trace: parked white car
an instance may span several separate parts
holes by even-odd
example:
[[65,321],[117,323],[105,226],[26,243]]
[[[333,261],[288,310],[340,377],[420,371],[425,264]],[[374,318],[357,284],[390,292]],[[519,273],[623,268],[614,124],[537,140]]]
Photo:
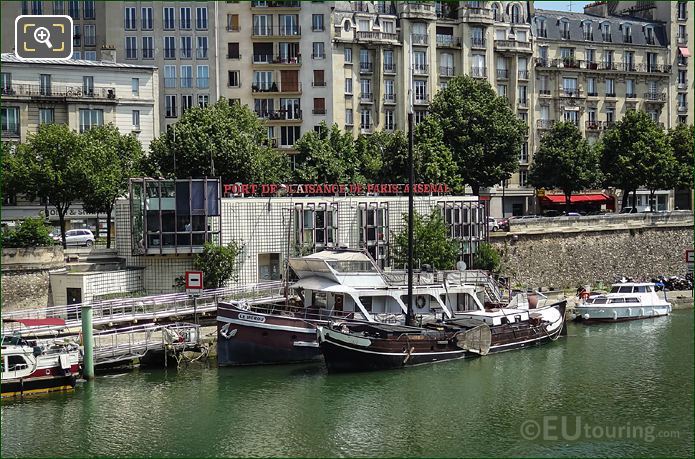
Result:
[[[67,245],[77,245],[81,246],[83,245],[89,247],[94,246],[95,238],[91,230],[87,229],[72,229],[74,230],[69,230],[65,233]],[[59,232],[57,236],[53,236],[54,241],[61,243],[61,238]]]
[[494,232],[499,231],[500,227],[499,224],[496,219],[492,217],[488,217],[488,231],[490,231]]

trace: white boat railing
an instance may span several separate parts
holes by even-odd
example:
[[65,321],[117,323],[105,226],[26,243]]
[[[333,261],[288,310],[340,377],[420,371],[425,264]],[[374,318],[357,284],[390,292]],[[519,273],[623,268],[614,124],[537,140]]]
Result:
[[[0,314],[3,321],[3,333],[11,333],[17,331],[24,333],[37,333],[81,326],[81,310],[83,306],[91,306],[93,313],[93,323],[97,325],[160,318],[181,316],[216,311],[217,301],[238,299],[271,300],[284,297],[284,284],[279,281],[275,282],[261,283],[238,287],[203,290],[195,296],[183,292],[134,298],[125,298],[86,303],[13,311]],[[45,318],[63,318],[66,322],[64,326],[47,326],[27,327],[18,322],[8,322],[8,320],[27,319],[42,319]]]

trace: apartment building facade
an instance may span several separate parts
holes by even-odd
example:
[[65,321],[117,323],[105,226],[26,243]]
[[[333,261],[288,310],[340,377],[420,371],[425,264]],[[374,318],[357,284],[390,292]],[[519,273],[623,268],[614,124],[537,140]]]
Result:
[[[498,216],[532,212],[536,196],[527,183],[528,171],[542,135],[558,120],[574,121],[591,142],[629,109],[643,109],[667,129],[679,122],[693,123],[693,107],[687,96],[693,93],[692,31],[694,2],[619,1],[590,4],[583,14],[535,9],[532,1],[397,2],[371,1],[300,2],[300,1],[198,2],[189,5],[178,2],[3,2],[10,14],[3,15],[3,51],[8,51],[6,37],[15,15],[23,11],[46,13],[63,9],[76,19],[76,51],[91,59],[100,45],[115,46],[117,62],[152,64],[160,69],[160,131],[177,121],[187,107],[209,103],[221,97],[250,106],[267,125],[270,144],[291,154],[295,140],[324,121],[360,135],[382,130],[405,129],[411,102],[416,123],[426,116],[433,95],[455,75],[465,74],[489,81],[498,94],[507,98],[513,111],[529,125],[528,137],[520,149],[518,169],[509,180],[481,191],[491,197],[491,214]],[[85,40],[85,26],[96,39]]]

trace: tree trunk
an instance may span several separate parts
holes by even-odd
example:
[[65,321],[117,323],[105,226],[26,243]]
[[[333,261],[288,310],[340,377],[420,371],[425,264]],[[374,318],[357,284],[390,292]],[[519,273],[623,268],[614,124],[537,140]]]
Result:
[[111,248],[111,217],[113,209],[113,206],[109,206],[106,210],[107,224],[107,239],[106,246],[107,248]]
[[572,193],[571,191],[569,192],[565,191],[565,210],[566,214],[570,212],[571,204],[571,197]]
[[657,209],[655,209],[656,205],[655,200],[655,190],[650,190],[649,199],[649,211],[653,212]]
[[636,194],[636,190],[635,188],[632,192],[632,207],[636,209],[636,201],[637,203]]
[[99,212],[96,212],[96,216],[95,235],[95,239],[99,239],[100,235],[99,215]]
[[470,184],[471,187],[473,195],[479,197],[480,187],[480,185],[476,184]]
[[61,240],[63,248],[65,249],[67,248],[65,230],[65,214],[67,210],[67,208],[63,209],[62,207],[58,206],[56,206],[57,211],[59,219],[59,223],[61,234]]
[[629,196],[630,192],[628,189],[623,189],[622,202],[621,209],[627,207],[628,207]]

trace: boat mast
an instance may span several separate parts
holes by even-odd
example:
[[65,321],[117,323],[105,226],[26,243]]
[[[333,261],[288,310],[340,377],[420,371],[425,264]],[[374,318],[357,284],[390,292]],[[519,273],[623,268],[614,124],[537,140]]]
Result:
[[414,195],[413,191],[414,185],[413,143],[413,79],[414,65],[413,67],[412,40],[413,36],[411,32],[410,37],[410,84],[409,93],[410,91],[408,117],[408,161],[409,177],[408,181],[409,185],[408,198],[408,260],[407,264],[408,276],[407,311],[406,316],[406,325],[412,325],[413,321],[412,305],[413,303],[413,251],[414,227]]

